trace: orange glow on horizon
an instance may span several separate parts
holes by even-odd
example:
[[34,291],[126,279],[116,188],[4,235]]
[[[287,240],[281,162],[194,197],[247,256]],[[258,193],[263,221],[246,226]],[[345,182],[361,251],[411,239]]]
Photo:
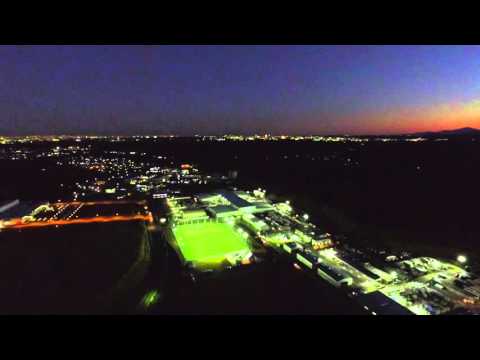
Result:
[[338,133],[359,134],[401,134],[430,131],[437,131],[448,130],[466,127],[480,128],[480,99],[476,99],[466,102],[462,102],[441,104],[437,104],[430,106],[410,108],[391,108],[387,110],[366,112],[358,115],[354,115],[340,119],[343,129],[337,128]]

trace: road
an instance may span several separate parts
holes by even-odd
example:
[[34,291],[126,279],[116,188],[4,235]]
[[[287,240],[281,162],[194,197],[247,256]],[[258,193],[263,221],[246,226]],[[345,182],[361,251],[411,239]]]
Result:
[[153,220],[150,214],[149,215],[113,216],[100,216],[96,217],[88,218],[65,220],[49,220],[45,221],[23,222],[22,219],[13,219],[4,223],[2,230],[15,229],[38,228],[38,227],[61,226],[77,224],[105,223],[110,222],[114,222],[131,221],[138,220],[150,222]]

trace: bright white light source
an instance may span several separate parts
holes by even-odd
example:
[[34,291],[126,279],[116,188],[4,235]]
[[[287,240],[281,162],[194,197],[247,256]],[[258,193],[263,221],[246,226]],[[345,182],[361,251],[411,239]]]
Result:
[[305,213],[303,216],[303,219],[307,221],[309,219],[309,215]]
[[466,263],[467,261],[467,260],[466,256],[462,255],[458,255],[457,257],[457,261],[461,263]]

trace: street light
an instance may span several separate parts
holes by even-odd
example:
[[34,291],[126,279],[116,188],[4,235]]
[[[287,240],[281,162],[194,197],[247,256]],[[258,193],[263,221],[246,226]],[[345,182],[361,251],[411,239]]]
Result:
[[467,262],[467,257],[464,255],[459,255],[458,254],[457,259],[458,262],[463,264]]

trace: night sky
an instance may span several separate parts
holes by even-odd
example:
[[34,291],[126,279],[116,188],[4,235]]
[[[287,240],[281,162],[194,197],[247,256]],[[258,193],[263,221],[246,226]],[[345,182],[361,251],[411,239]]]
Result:
[[448,129],[467,126],[480,127],[480,46],[0,46],[0,135],[55,134],[98,134],[102,135],[169,134],[187,135],[236,133],[243,134],[261,133],[282,134],[385,134]]

